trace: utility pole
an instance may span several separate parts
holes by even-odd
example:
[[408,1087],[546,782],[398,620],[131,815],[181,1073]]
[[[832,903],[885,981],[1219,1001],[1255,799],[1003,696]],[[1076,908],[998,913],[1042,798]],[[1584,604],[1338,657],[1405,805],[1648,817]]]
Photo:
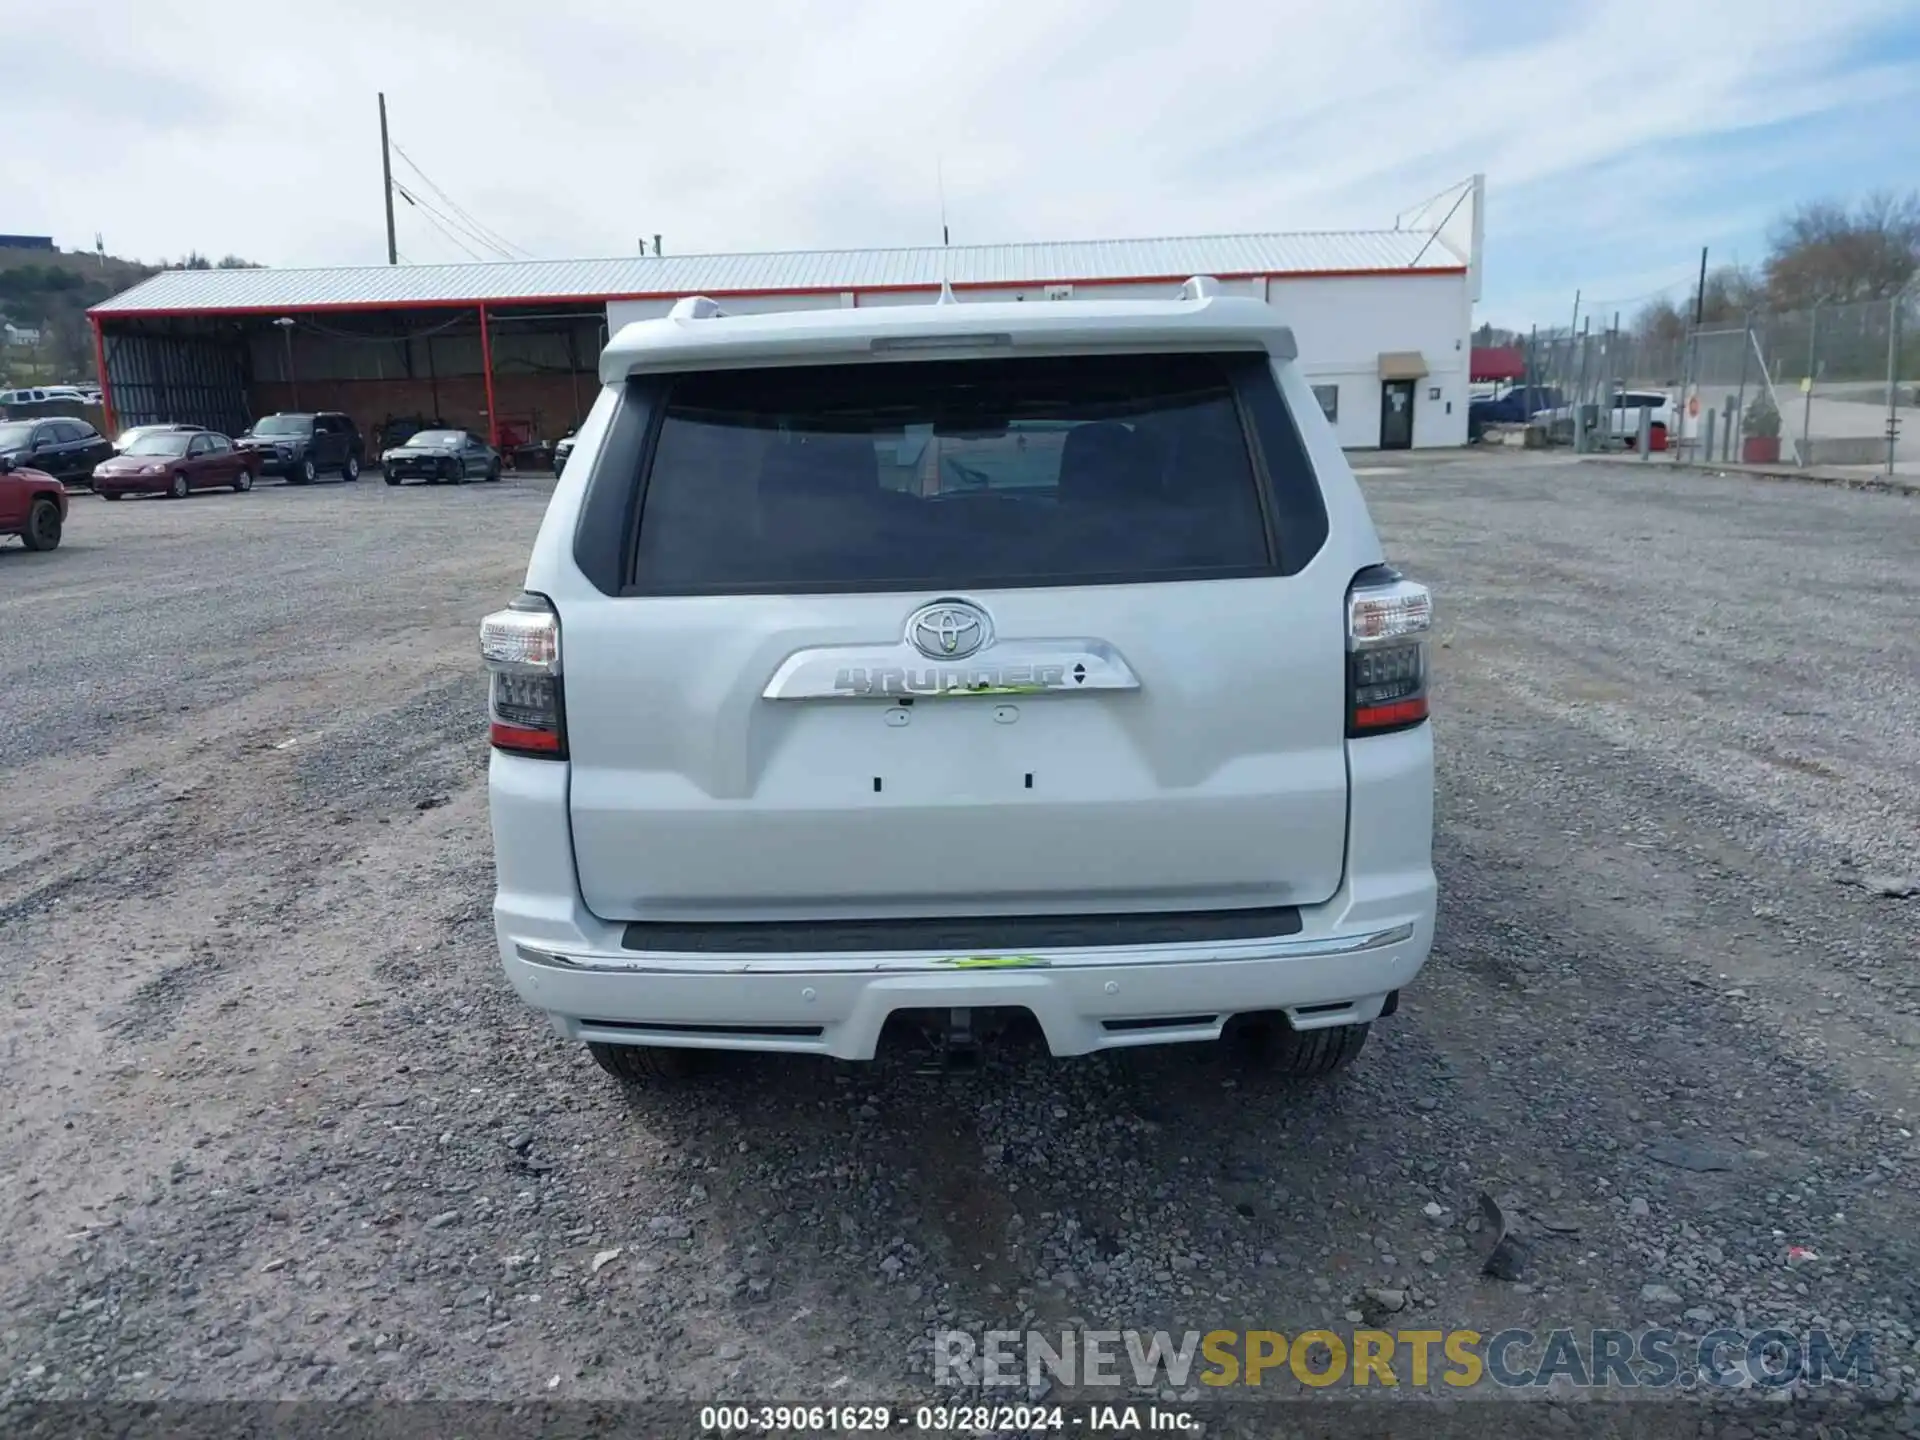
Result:
[[[1707,271],[1708,247],[1702,246],[1693,322],[1688,337],[1682,400],[1683,410],[1680,427],[1683,443],[1687,438],[1689,421],[1695,418],[1690,412],[1698,403],[1699,379],[1698,369],[1699,355],[1699,334],[1704,314],[1704,290]],[[1679,460],[1684,445],[1674,447],[1674,460]],[[1706,454],[1703,458],[1711,460],[1711,454]]]
[[397,265],[398,259],[393,202],[393,184],[391,176],[390,150],[384,93],[380,92],[378,98],[379,119],[382,151],[383,193],[388,256],[390,265]]

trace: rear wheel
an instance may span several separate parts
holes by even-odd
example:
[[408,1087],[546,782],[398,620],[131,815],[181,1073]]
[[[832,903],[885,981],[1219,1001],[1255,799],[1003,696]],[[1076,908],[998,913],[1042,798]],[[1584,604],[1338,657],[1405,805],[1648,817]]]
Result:
[[1244,1070],[1282,1078],[1307,1079],[1327,1076],[1347,1066],[1362,1052],[1370,1027],[1365,1023],[1297,1031],[1280,1015],[1254,1014],[1234,1017],[1221,1037],[1233,1060]]
[[51,550],[59,546],[62,530],[62,518],[56,501],[43,496],[33,501],[21,536],[27,549],[37,551]]
[[357,482],[360,476],[361,465],[357,456],[349,455],[342,469],[342,478],[348,482]]
[[191,487],[188,478],[184,472],[177,472],[171,479],[167,493],[170,498],[179,499],[185,498],[189,495]]
[[703,1051],[683,1048],[657,1047],[589,1042],[587,1047],[593,1059],[606,1073],[627,1084],[685,1080],[701,1073],[709,1056]]
[[488,482],[497,482],[501,477],[501,461],[497,457],[490,462],[485,477]]

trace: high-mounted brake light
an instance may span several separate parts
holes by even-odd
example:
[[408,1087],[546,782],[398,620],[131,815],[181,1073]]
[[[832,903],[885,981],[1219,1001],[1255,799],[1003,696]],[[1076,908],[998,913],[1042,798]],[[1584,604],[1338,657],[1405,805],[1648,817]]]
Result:
[[563,760],[567,756],[562,689],[559,618],[546,598],[528,594],[517,599],[505,610],[486,616],[481,625],[481,654],[490,672],[489,739],[494,748],[510,753]]
[[1428,590],[1385,565],[1369,567],[1354,578],[1348,592],[1348,736],[1353,737],[1391,732],[1423,723],[1428,717],[1427,639],[1431,627],[1432,601]]

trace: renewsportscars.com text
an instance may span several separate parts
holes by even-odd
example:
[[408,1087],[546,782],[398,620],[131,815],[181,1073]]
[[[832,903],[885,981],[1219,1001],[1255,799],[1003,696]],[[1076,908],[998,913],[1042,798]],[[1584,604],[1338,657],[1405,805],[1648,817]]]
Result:
[[1112,1386],[1184,1389],[1195,1384],[1219,1390],[1292,1382],[1309,1387],[1424,1388],[1434,1382],[1460,1390],[1487,1384],[1509,1389],[1565,1385],[1611,1389],[1772,1389],[1803,1383],[1869,1385],[1873,1379],[1873,1340],[1867,1331],[1714,1330],[1694,1340],[1669,1329],[1507,1330],[1487,1335],[1472,1329],[1423,1329],[1280,1332],[1268,1330],[1163,1331],[1091,1330],[1078,1332],[944,1331],[933,1334],[933,1377],[938,1386],[1032,1387],[1045,1382],[1074,1388]]

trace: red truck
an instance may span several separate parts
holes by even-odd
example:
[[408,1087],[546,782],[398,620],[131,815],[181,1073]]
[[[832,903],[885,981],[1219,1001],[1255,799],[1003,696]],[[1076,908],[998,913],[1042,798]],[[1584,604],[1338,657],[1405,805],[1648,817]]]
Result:
[[19,465],[10,457],[0,454],[0,536],[19,535],[28,549],[40,552],[58,547],[68,507],[68,495],[61,482],[45,472]]

